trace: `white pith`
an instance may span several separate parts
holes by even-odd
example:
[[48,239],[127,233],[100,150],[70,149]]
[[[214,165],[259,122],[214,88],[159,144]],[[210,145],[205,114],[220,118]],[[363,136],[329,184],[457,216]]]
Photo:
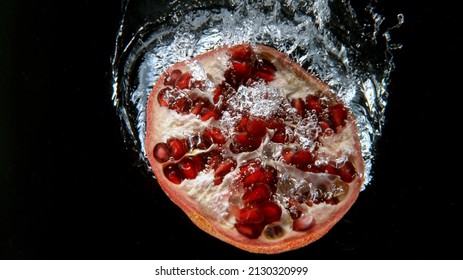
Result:
[[[225,156],[234,158],[237,164],[234,170],[226,175],[220,185],[214,186],[214,170],[206,169],[199,173],[195,179],[186,179],[176,186],[192,204],[201,209],[203,214],[209,217],[222,227],[232,231],[236,222],[235,217],[230,212],[233,205],[231,201],[232,192],[230,190],[239,174],[240,167],[251,159],[259,158],[263,165],[269,165],[275,168],[281,176],[280,179],[297,185],[302,180],[310,181],[314,185],[327,181],[337,181],[337,183],[347,185],[339,180],[339,177],[320,173],[308,173],[287,165],[274,155],[279,155],[283,147],[288,147],[288,144],[271,143],[270,139],[274,131],[268,128],[266,136],[257,150],[247,153],[234,154],[230,152]],[[165,142],[171,137],[185,139],[202,132],[207,128],[221,123],[212,118],[207,121],[202,121],[195,115],[191,114],[181,115],[166,107],[161,107],[156,102],[157,121],[155,127],[156,143]],[[317,152],[319,161],[317,164],[324,164],[331,162],[341,163],[349,159],[355,151],[355,144],[352,124],[348,123],[343,129],[331,136],[321,137],[321,146]],[[284,96],[291,98],[304,98],[320,90],[318,86],[296,77],[293,73],[277,65],[276,79],[268,85],[275,88]],[[206,75],[193,75],[193,79],[204,77],[208,79],[205,93],[195,89],[197,94],[206,97],[212,102],[213,91],[216,85],[222,81],[224,73],[228,67],[228,56],[222,52],[217,60],[191,61],[186,65],[193,65],[196,72],[199,62]],[[292,220],[285,208],[289,198],[293,193],[278,189],[273,199],[282,206],[283,213],[280,221],[268,226],[279,225],[283,229],[284,235],[275,239],[269,238],[263,233],[258,239],[264,242],[280,241],[304,234],[292,230]],[[302,203],[303,215],[312,215],[317,223],[330,217],[338,205],[319,203],[310,207]],[[206,152],[197,149],[189,152],[185,156]],[[216,145],[212,145],[207,151],[215,149]],[[230,140],[224,146],[229,145]]]

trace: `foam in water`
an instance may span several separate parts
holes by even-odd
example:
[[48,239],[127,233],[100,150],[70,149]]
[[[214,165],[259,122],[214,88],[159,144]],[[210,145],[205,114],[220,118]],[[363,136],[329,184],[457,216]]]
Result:
[[[113,99],[124,128],[127,143],[140,154],[141,162],[149,169],[144,148],[145,124],[145,109],[150,91],[159,76],[171,65],[226,44],[232,45],[244,42],[258,43],[273,47],[287,54],[304,68],[328,84],[337,95],[343,100],[356,116],[362,151],[365,162],[365,186],[370,181],[372,161],[374,157],[374,146],[381,133],[388,93],[387,88],[393,65],[391,50],[400,48],[399,44],[393,44],[388,31],[392,28],[398,28],[403,22],[403,16],[399,14],[397,25],[383,31],[380,27],[385,18],[374,12],[374,8],[371,4],[367,8],[371,17],[364,22],[359,20],[349,2],[344,1],[312,0],[279,0],[245,1],[231,0],[227,1],[192,1],[188,4],[172,1],[166,7],[166,14],[162,15],[153,9],[153,14],[157,16],[131,29],[139,30],[133,34],[124,31],[129,29],[128,23],[134,15],[129,13],[128,4],[122,21],[113,62],[114,92]],[[272,98],[260,98],[253,94],[253,88],[240,88],[235,98],[242,98],[240,102],[229,102],[243,111],[248,110],[256,116],[265,116],[280,108]],[[188,65],[193,71],[193,79],[204,80],[204,71],[199,64],[193,61]],[[238,117],[225,114],[221,126],[232,128]],[[311,137],[307,136],[307,148],[314,144]],[[365,25],[374,25],[372,30],[364,28]],[[382,35],[386,39],[384,44],[379,42]],[[278,95],[269,88],[269,95]],[[205,86],[213,88],[212,84]]]

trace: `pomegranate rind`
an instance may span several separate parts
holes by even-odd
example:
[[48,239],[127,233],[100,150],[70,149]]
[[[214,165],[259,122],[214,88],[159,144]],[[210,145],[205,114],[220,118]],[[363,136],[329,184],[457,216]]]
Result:
[[[343,194],[343,199],[335,205],[326,205],[327,211],[315,217],[315,224],[309,230],[302,232],[292,232],[290,237],[279,240],[250,239],[240,234],[232,227],[226,227],[205,214],[203,208],[176,185],[169,181],[163,174],[163,165],[156,161],[152,153],[154,146],[161,141],[159,136],[164,133],[156,123],[165,121],[157,118],[160,106],[157,100],[157,93],[164,88],[163,80],[174,70],[178,69],[184,72],[188,71],[187,62],[182,61],[167,69],[159,78],[152,90],[148,100],[146,112],[147,117],[145,147],[150,165],[159,184],[168,197],[179,207],[184,211],[194,224],[207,233],[225,242],[244,250],[256,253],[273,254],[293,250],[310,244],[323,236],[340,220],[356,201],[364,181],[364,165],[354,116],[350,112],[347,117],[345,127],[350,129],[354,138],[354,151],[349,155],[349,159],[355,167],[358,175],[348,184],[347,193]],[[267,46],[256,44],[253,48],[258,55],[273,62],[277,68],[283,68],[296,76],[298,80],[303,80],[312,91],[318,91],[337,99],[328,86],[319,79],[306,71],[285,54]],[[213,60],[219,57],[224,57],[229,47],[224,46],[198,56],[192,59],[201,62]]]

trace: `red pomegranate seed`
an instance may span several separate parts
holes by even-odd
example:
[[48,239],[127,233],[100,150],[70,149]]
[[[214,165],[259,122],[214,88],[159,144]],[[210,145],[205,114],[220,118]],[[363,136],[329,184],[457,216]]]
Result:
[[267,125],[269,129],[273,129],[274,130],[274,134],[270,140],[276,143],[284,143],[286,136],[286,132],[285,125],[282,123],[278,121],[274,120],[272,120]]
[[296,109],[296,112],[299,116],[304,117],[304,111],[305,105],[303,100],[301,99],[303,98],[299,98],[291,100],[291,106]]
[[302,150],[294,153],[294,154],[292,157],[291,162],[298,168],[302,170],[307,170],[308,166],[308,165],[312,163],[312,156],[310,152],[303,150]]
[[306,97],[306,108],[309,110],[315,110],[317,114],[318,113],[321,113],[323,109],[320,101],[319,97],[312,95]]
[[171,164],[164,167],[163,172],[167,179],[173,183],[178,184],[180,184],[184,178],[182,172],[177,168],[179,167],[175,164]]
[[291,198],[288,203],[288,210],[293,220],[294,220],[300,217],[302,213],[302,209],[303,209],[300,204],[296,199],[292,198]]
[[232,62],[232,66],[234,70],[234,73],[236,80],[242,83],[246,82],[249,78],[253,69],[252,66],[245,62]]
[[195,103],[191,111],[192,114],[199,115],[202,111],[205,107],[206,108],[210,106],[210,104],[209,100],[201,98],[198,98],[195,102]]
[[219,119],[220,115],[220,112],[215,108],[210,106],[208,110],[203,114],[201,114],[201,119],[202,121],[206,121],[210,119],[210,118]]
[[187,157],[183,159],[182,160],[178,165],[179,170],[183,172],[184,177],[187,179],[195,179],[198,173],[197,170],[197,168],[194,163],[191,157]]
[[157,144],[156,144],[153,150],[153,154],[156,160],[161,163],[168,161],[170,157],[170,153],[169,148],[167,144],[162,142]]
[[333,106],[330,109],[331,118],[330,118],[333,125],[333,128],[335,128],[339,126],[344,126],[346,118],[347,118],[348,111],[347,110],[342,104],[337,104]]
[[232,171],[233,168],[235,168],[236,164],[233,160],[229,159],[226,160],[218,165],[216,170],[214,174],[214,184],[217,185],[222,183],[223,177],[227,174]]
[[216,86],[216,87],[214,91],[213,97],[213,101],[216,105],[219,102],[220,98],[223,94],[224,90],[224,86],[223,85],[220,85]]
[[286,148],[284,149],[283,149],[282,153],[282,157],[287,164],[291,164],[292,162],[292,158],[294,154],[294,153],[290,148]]
[[330,129],[330,124],[326,121],[319,121],[319,123],[318,123],[320,127],[322,130],[322,132],[325,132],[329,127]]
[[240,133],[236,133],[233,137],[233,143],[236,147],[236,148],[240,149],[244,147],[247,147],[250,143],[248,134],[246,132],[242,132]]
[[185,89],[190,88],[190,83],[191,77],[192,77],[190,73],[183,73],[183,74],[179,76],[175,83],[175,87],[181,89]]
[[326,173],[334,175],[338,175],[338,169],[335,167],[331,165],[324,165],[320,167],[320,171],[324,173]]
[[356,175],[356,171],[354,166],[353,165],[350,161],[347,161],[338,169],[339,173],[340,176],[343,181],[348,183],[352,182]]
[[252,48],[250,44],[244,44],[246,45],[242,45],[234,46],[229,49],[232,62],[233,61],[242,61],[240,62],[250,61],[253,52]]
[[181,114],[185,114],[189,112],[191,107],[191,100],[187,97],[177,97],[172,104],[170,104],[169,108],[172,109]]
[[219,152],[215,151],[212,151],[207,157],[207,164],[210,168],[215,169],[216,169],[219,164],[223,161],[223,159]]
[[263,182],[265,181],[266,177],[266,176],[265,172],[263,168],[259,168],[245,177],[243,181],[243,182],[245,186],[249,186],[256,183]]
[[293,221],[293,230],[298,231],[306,231],[308,230],[315,224],[313,216],[306,214],[297,219]]
[[167,85],[174,86],[177,80],[182,74],[182,73],[179,69],[175,69],[169,74],[171,75],[166,76],[165,81],[164,79],[164,84]]
[[274,192],[276,189],[277,173],[276,169],[270,166],[268,166],[264,168],[264,180],[263,182],[267,184],[271,187],[271,191]]
[[183,155],[184,156],[187,150],[187,146],[185,141],[177,138],[171,138],[167,140],[167,144],[169,147],[170,153],[172,157],[176,160],[180,159]]
[[247,237],[251,239],[255,239],[259,237],[260,236],[265,225],[261,224],[242,224],[238,223],[236,224],[235,225],[235,229],[236,228],[238,232]]
[[219,128],[211,128],[213,129],[209,129],[205,130],[204,135],[206,137],[210,139],[213,143],[220,144],[220,145],[225,144],[226,140]]
[[168,97],[165,95],[172,89],[166,88],[164,88],[159,92],[157,97],[158,103],[162,106],[166,107],[169,106]]
[[259,205],[260,211],[260,212],[264,217],[266,225],[267,224],[281,220],[280,219],[282,214],[282,210],[280,206],[276,203],[271,201],[266,201]]
[[239,218],[239,222],[243,224],[249,224],[260,223],[264,222],[264,216],[260,213],[259,208],[255,207],[246,207],[242,209],[240,209]]
[[254,119],[249,119],[246,124],[246,129],[251,136],[256,137],[261,137],[265,136],[266,132],[266,123],[264,120],[256,118],[252,118]]
[[243,202],[247,205],[254,204],[269,200],[270,196],[270,192],[269,194],[270,189],[268,185],[263,183],[256,183],[246,189],[244,194],[242,197]]
[[275,75],[274,73],[270,73],[265,71],[259,71],[261,70],[257,71],[254,74],[255,79],[258,80],[255,78],[261,79],[268,83],[269,82],[273,81],[275,79]]

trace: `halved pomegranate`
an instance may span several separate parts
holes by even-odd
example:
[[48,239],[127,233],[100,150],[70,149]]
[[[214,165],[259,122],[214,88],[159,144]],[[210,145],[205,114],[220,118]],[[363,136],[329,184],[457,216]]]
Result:
[[347,107],[331,92],[327,85],[308,73],[284,54],[270,47],[259,45],[242,44],[222,47],[198,56],[190,60],[177,63],[160,76],[150,95],[147,107],[146,150],[153,171],[162,189],[190,218],[199,228],[228,243],[245,250],[262,253],[277,253],[302,247],[320,238],[347,212],[357,197],[363,181],[364,166],[354,117]]

